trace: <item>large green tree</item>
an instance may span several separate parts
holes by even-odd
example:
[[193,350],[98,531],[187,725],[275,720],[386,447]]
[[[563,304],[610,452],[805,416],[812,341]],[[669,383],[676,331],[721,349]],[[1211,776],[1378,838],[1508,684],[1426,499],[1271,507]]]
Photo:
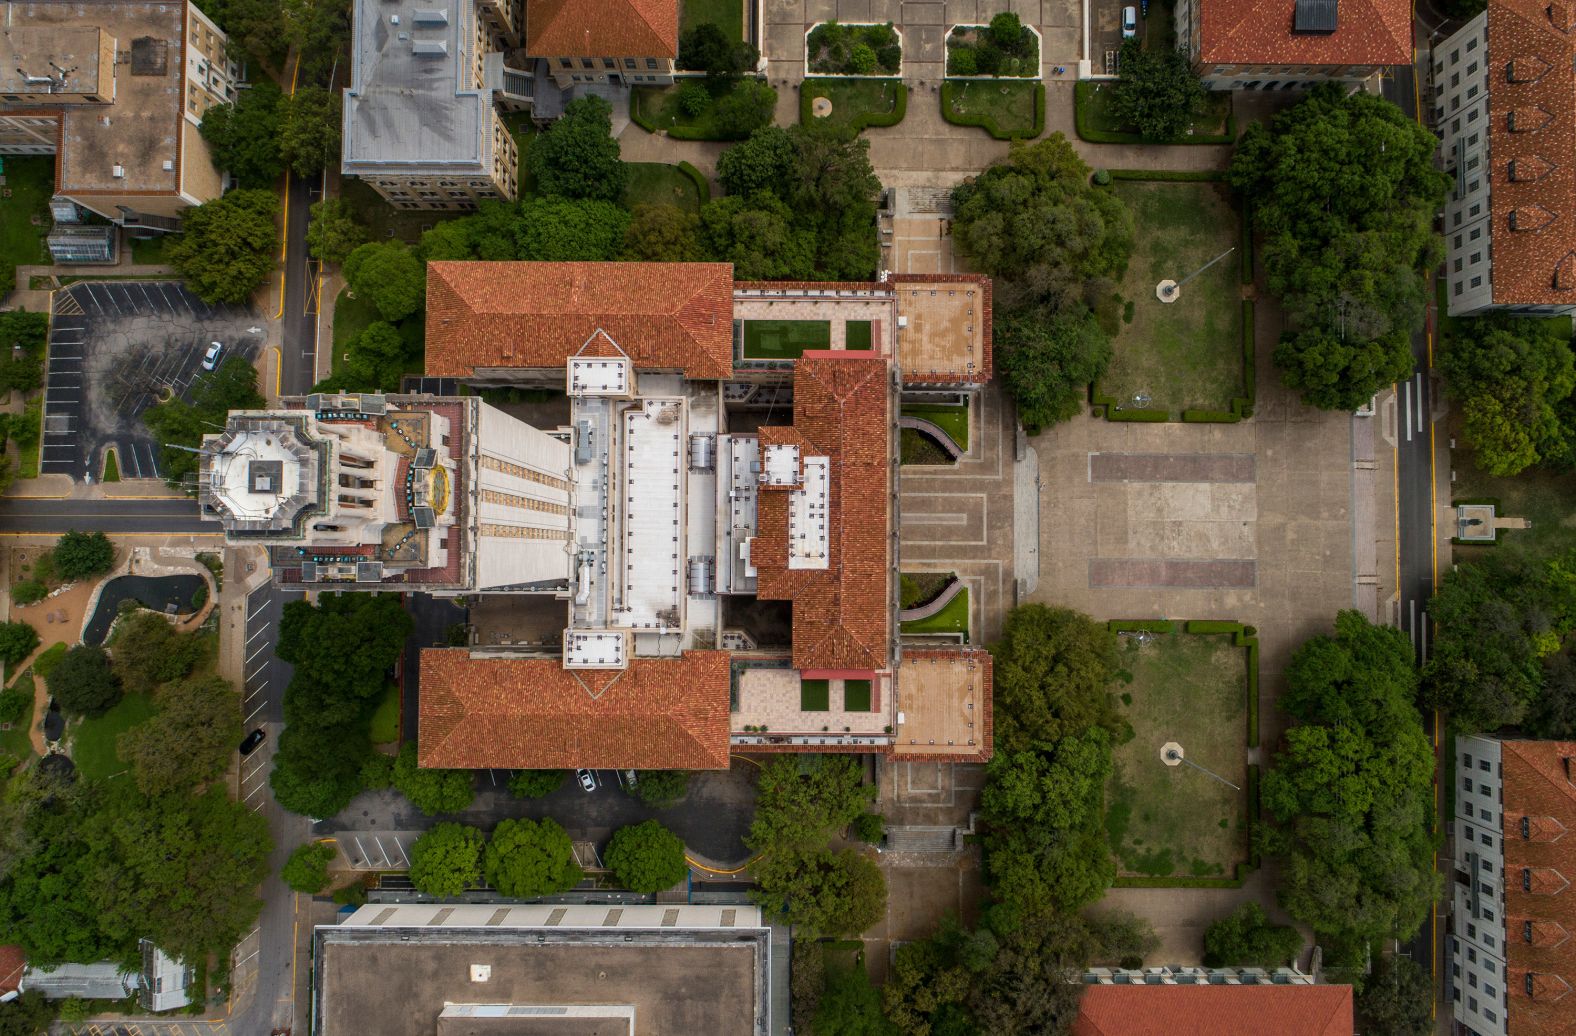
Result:
[[1443,337],[1439,365],[1450,392],[1464,411],[1463,435],[1474,450],[1475,465],[1493,476],[1510,476],[1538,463],[1569,464],[1576,453],[1576,409],[1569,404],[1576,385],[1576,368],[1568,336],[1561,334],[1558,322],[1542,319],[1495,316],[1455,321]]
[[1409,334],[1404,330],[1394,330],[1368,340],[1360,336],[1344,337],[1333,327],[1315,326],[1284,334],[1272,354],[1285,384],[1300,391],[1303,401],[1312,406],[1329,410],[1354,410],[1369,402],[1378,391],[1406,378],[1412,372],[1413,364]]
[[1090,186],[1090,170],[1062,133],[1058,132],[1033,144],[1015,143],[1007,156],[953,190],[955,244],[975,268],[998,279],[997,302],[1010,309],[1025,304],[1041,304],[1057,311],[1079,312],[1110,292],[1125,266],[1132,247],[1133,225],[1130,213],[1114,193]]
[[448,897],[455,896],[475,885],[480,874],[480,863],[483,845],[483,834],[475,828],[455,823],[440,823],[433,826],[413,843],[410,852],[410,881],[420,891],[433,896]]
[[666,809],[678,803],[687,794],[690,772],[681,770],[650,770],[638,772],[634,795],[645,805],[659,809]]
[[878,923],[885,914],[886,888],[884,877],[874,862],[855,849],[798,849],[786,848],[766,853],[755,861],[751,869],[758,886],[751,896],[779,923],[790,924],[809,933],[836,935],[857,934]]
[[1428,972],[1410,958],[1397,955],[1376,956],[1372,971],[1363,983],[1356,1001],[1358,1017],[1367,1023],[1367,1031],[1394,1036],[1429,1036],[1437,1030],[1434,1014],[1434,984]]
[[122,698],[121,684],[110,666],[108,656],[101,647],[86,645],[77,645],[69,650],[48,674],[46,681],[50,694],[65,713],[90,718],[100,717]]
[[385,321],[397,322],[423,308],[425,292],[425,267],[409,247],[400,241],[368,242],[354,249],[345,259],[342,269],[347,284],[354,293],[371,301]]
[[1145,49],[1135,37],[1126,41],[1121,50],[1118,80],[1111,88],[1110,114],[1124,126],[1132,126],[1146,142],[1164,143],[1181,139],[1204,103],[1205,90],[1184,50]]
[[778,755],[765,765],[758,778],[756,808],[745,844],[759,852],[771,852],[779,849],[824,847],[833,837],[839,834],[874,801],[876,789],[864,783],[862,771],[853,758],[843,755]]
[[566,891],[579,883],[584,874],[575,859],[572,843],[562,826],[549,817],[536,821],[527,818],[511,819],[500,821],[487,845],[483,858],[482,870],[489,884],[504,896],[512,898],[528,898]]
[[316,84],[298,88],[282,105],[278,129],[278,146],[281,161],[299,176],[310,177],[335,164],[340,151],[341,119],[340,95]]
[[88,578],[106,573],[114,566],[115,556],[114,546],[102,531],[87,532],[72,531],[61,535],[53,550],[55,573],[63,581],[74,581]]
[[1017,404],[1019,419],[1032,430],[1062,422],[1082,412],[1088,396],[1088,387],[1104,373],[1113,355],[1110,342],[1091,313],[1042,313],[1032,308],[1006,316],[995,324],[994,339],[998,366]]
[[357,222],[349,205],[339,198],[326,198],[311,205],[306,236],[307,245],[313,257],[328,263],[340,264],[358,247],[368,241],[367,229]]
[[660,261],[675,262],[699,261],[705,258],[698,236],[699,220],[696,214],[686,212],[673,205],[637,205],[624,238],[623,260],[631,261],[654,262]]
[[1432,810],[1433,757],[1415,701],[1418,682],[1411,645],[1398,629],[1372,624],[1357,611],[1342,611],[1332,635],[1314,637],[1294,653],[1285,671],[1287,687],[1277,704],[1294,720],[1260,789],[1264,810],[1275,823],[1262,832],[1264,848],[1285,858],[1279,898],[1289,914],[1312,927],[1333,960],[1348,964],[1361,958],[1365,946],[1389,938],[1408,939],[1421,924],[1437,891],[1428,821]]
[[222,775],[242,735],[240,702],[233,686],[217,674],[167,685],[155,694],[159,713],[120,734],[117,744],[119,756],[130,765],[135,785],[143,794],[152,797],[191,789]]
[[393,773],[394,786],[414,805],[426,815],[458,812],[467,808],[474,799],[474,773],[469,770],[450,770],[419,767],[417,760],[417,745],[408,741],[402,748],[395,762]]
[[623,248],[630,218],[628,213],[610,201],[591,199],[537,198],[520,204],[520,219],[516,226],[516,246],[519,259],[541,261],[608,261],[618,258]]
[[281,111],[284,101],[279,87],[267,78],[261,78],[238,93],[236,101],[210,106],[204,114],[198,129],[210,152],[214,165],[229,172],[240,187],[272,189],[286,164],[281,156]]
[[520,798],[531,799],[545,797],[562,786],[568,774],[567,770],[520,770],[512,774],[507,785],[511,794]]
[[144,411],[143,420],[161,444],[160,461],[168,485],[192,491],[198,458],[195,452],[204,436],[223,428],[229,411],[261,408],[266,402],[258,391],[256,369],[246,359],[233,354],[223,359],[216,371],[197,374],[185,399],[175,396]]
[[628,172],[620,157],[619,143],[611,134],[611,105],[601,97],[590,96],[573,100],[565,107],[563,115],[533,141],[526,158],[541,194],[571,198],[598,199],[615,203],[622,197]]
[[328,866],[335,858],[337,853],[333,845],[324,841],[302,843],[292,851],[281,871],[281,878],[287,886],[295,891],[314,896],[323,891],[329,883]]
[[1211,967],[1235,967],[1248,966],[1274,968],[1294,962],[1303,945],[1301,936],[1290,926],[1273,924],[1259,903],[1247,900],[1229,915],[1214,922],[1206,929],[1204,937],[1204,964]]
[[[1299,346],[1277,354],[1277,363],[1293,363],[1286,381],[1312,405],[1343,410],[1366,398],[1400,369],[1395,344],[1421,327],[1427,292],[1427,274],[1443,257],[1442,241],[1433,220],[1447,193],[1450,180],[1434,166],[1437,139],[1389,101],[1362,91],[1351,93],[1332,83],[1320,85],[1267,123],[1252,122],[1240,138],[1229,170],[1230,185],[1249,203],[1271,292],[1281,296]],[[1327,368],[1321,377],[1311,369],[1321,359]]]
[[40,643],[40,638],[36,629],[25,621],[9,621],[0,623],[0,660],[9,668],[13,668],[20,664]]
[[208,303],[244,303],[274,269],[280,234],[275,222],[279,203],[272,190],[238,189],[185,211],[183,218],[184,233],[170,241],[165,256],[193,292]]
[[1006,617],[1001,640],[992,646],[996,708],[996,742],[999,750],[1011,750],[1078,734],[1096,725],[1115,730],[1118,724],[1107,689],[1116,669],[1116,640],[1114,634],[1082,613],[1033,603],[1013,609]]
[[159,686],[188,676],[202,660],[206,652],[206,640],[198,635],[179,633],[164,615],[144,608],[136,608],[118,618],[108,645],[114,670],[126,691],[133,693],[149,693]]
[[616,879],[633,892],[650,893],[665,890],[684,880],[688,873],[683,842],[679,837],[655,820],[649,820],[640,824],[621,828],[615,832],[603,858]]
[[[48,314],[16,310],[0,313],[0,390],[28,392],[40,386],[42,375],[42,362],[45,351],[49,320]],[[10,429],[11,436],[19,437],[16,429]]]

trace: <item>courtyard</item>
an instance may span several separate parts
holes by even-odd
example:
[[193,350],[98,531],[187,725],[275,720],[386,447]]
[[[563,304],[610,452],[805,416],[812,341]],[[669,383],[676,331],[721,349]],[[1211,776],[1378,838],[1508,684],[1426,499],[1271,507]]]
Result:
[[[1113,751],[1114,770],[1107,787],[1107,827],[1120,876],[1232,878],[1248,851],[1246,717],[1247,653],[1230,635],[1185,633],[1180,622],[1169,632],[1127,632],[1120,634],[1118,683],[1112,688],[1135,735]],[[1162,746],[1174,742],[1182,746],[1183,758],[1239,786],[1236,790],[1185,763],[1170,766],[1162,759]]]
[[[1231,412],[1233,399],[1245,396],[1241,256],[1229,254],[1204,270],[1204,266],[1240,244],[1239,218],[1223,183],[1120,180],[1109,187],[1130,209],[1136,230],[1134,252],[1118,287],[1116,303],[1102,316],[1102,324],[1113,337],[1114,359],[1097,386],[1097,397],[1110,397],[1115,407],[1164,411],[1175,421],[1187,410]],[[1192,275],[1173,302],[1161,302],[1155,288],[1165,278],[1180,282]]]

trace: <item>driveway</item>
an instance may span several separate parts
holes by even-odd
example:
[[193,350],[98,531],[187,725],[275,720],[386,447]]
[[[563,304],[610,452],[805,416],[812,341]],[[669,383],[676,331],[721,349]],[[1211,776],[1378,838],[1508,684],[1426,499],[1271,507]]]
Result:
[[159,444],[142,423],[143,412],[167,392],[185,398],[210,342],[222,341],[227,353],[254,362],[264,337],[260,316],[245,306],[208,306],[178,283],[166,281],[82,281],[55,293],[50,335],[41,466],[42,474],[66,474],[77,480],[101,475],[105,449],[115,448],[121,478],[160,478]]

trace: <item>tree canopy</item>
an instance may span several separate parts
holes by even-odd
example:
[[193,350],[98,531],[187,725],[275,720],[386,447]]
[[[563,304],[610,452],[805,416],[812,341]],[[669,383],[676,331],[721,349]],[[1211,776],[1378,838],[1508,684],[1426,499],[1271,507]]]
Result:
[[1258,902],[1246,901],[1229,915],[1214,922],[1206,929],[1204,937],[1204,964],[1210,967],[1262,967],[1271,969],[1294,962],[1302,948],[1302,938],[1292,926],[1272,924]]
[[1454,321],[1442,340],[1439,366],[1452,396],[1460,403],[1464,416],[1463,436],[1474,450],[1475,465],[1493,476],[1510,476],[1536,464],[1571,465],[1576,459],[1576,368],[1568,337],[1560,335],[1557,322],[1544,319],[1492,316]]
[[509,779],[507,786],[511,794],[517,797],[529,799],[545,797],[562,786],[568,774],[568,770],[520,770],[514,772]]
[[187,677],[205,656],[207,641],[197,635],[179,633],[163,614],[139,607],[118,618],[108,645],[112,666],[126,691],[133,693],[151,693],[157,686]]
[[208,146],[214,165],[229,172],[240,187],[272,190],[285,165],[280,149],[281,110],[286,103],[278,86],[270,79],[262,77],[240,92],[234,102],[209,106],[199,125],[199,133]]
[[678,803],[687,794],[690,772],[681,770],[652,770],[638,772],[634,795],[645,805],[659,809],[666,809]]
[[417,760],[417,745],[413,742],[406,742],[396,760],[393,771],[394,786],[414,805],[426,815],[458,812],[468,807],[474,799],[474,773],[469,770],[452,770],[425,768],[419,766]]
[[811,933],[838,935],[859,933],[879,922],[885,914],[886,888],[884,877],[874,862],[856,849],[817,849],[767,852],[751,866],[759,888],[750,894],[773,918]]
[[535,821],[528,818],[509,818],[499,823],[486,847],[483,859],[482,870],[489,884],[505,897],[528,898],[566,891],[579,883],[584,874],[575,859],[571,842],[563,827],[550,817]]
[[759,774],[756,807],[746,844],[757,852],[822,847],[840,833],[874,801],[876,789],[864,783],[862,771],[853,758],[843,755],[774,756]]
[[109,665],[108,656],[102,647],[87,645],[77,645],[69,650],[48,674],[46,682],[50,693],[65,713],[91,718],[102,716],[122,698],[121,684]]
[[56,576],[65,581],[75,581],[106,573],[114,566],[115,556],[114,546],[102,531],[85,532],[72,531],[61,535],[52,551]]
[[269,189],[239,189],[186,210],[183,216],[184,233],[172,239],[166,249],[167,260],[182,276],[188,288],[207,303],[244,303],[274,269],[279,245],[279,231],[274,221],[279,208],[276,195]]
[[175,396],[144,411],[143,421],[161,443],[160,465],[170,486],[192,490],[188,482],[195,477],[198,457],[193,451],[200,445],[203,436],[223,427],[231,410],[262,408],[266,402],[257,389],[257,373],[252,364],[238,355],[232,354],[223,359],[215,371],[200,373],[195,377],[185,399]]
[[[48,314],[15,310],[0,313],[0,389],[29,392],[40,386],[42,378],[42,362],[45,351],[49,319]],[[9,430],[11,437],[20,438],[17,428]]]
[[1367,1031],[1395,1036],[1428,1036],[1438,1030],[1434,1017],[1434,984],[1430,975],[1417,963],[1410,958],[1397,955],[1376,955],[1373,969],[1362,985],[1356,999],[1356,1007],[1359,1018],[1367,1023]]
[[527,155],[529,169],[535,177],[538,189],[543,195],[617,202],[622,197],[628,172],[620,157],[619,143],[611,134],[611,105],[600,97],[588,96],[571,101],[565,106],[563,115],[533,141]]
[[1033,604],[1012,609],[1005,619],[1001,641],[991,647],[994,663],[994,687],[997,704],[995,737],[998,750],[1023,748],[1102,725],[1114,731],[1117,723],[1107,688],[1116,670],[1116,638],[1105,626],[1076,611]]
[[648,820],[640,824],[624,827],[615,832],[605,853],[604,860],[616,879],[626,888],[639,893],[653,893],[670,888],[684,880],[689,871],[683,842],[679,837],[655,820]]
[[1251,123],[1239,141],[1228,173],[1232,188],[1249,202],[1271,291],[1281,296],[1292,326],[1276,356],[1288,386],[1303,390],[1307,403],[1329,409],[1345,409],[1393,381],[1400,364],[1396,344],[1421,327],[1427,291],[1426,274],[1443,258],[1442,242],[1432,223],[1448,189],[1449,179],[1433,165],[1438,140],[1389,101],[1361,91],[1351,93],[1333,83],[1319,85],[1267,123]]
[[636,206],[624,238],[623,260],[654,262],[658,261],[675,262],[701,261],[705,258],[698,235],[699,217],[670,204],[654,205],[645,204]]
[[117,752],[130,765],[134,783],[144,795],[155,797],[207,783],[223,774],[242,735],[240,702],[233,686],[220,676],[212,675],[169,684],[154,693],[159,710],[155,718],[138,724],[118,735]]
[[477,883],[484,837],[478,829],[455,823],[445,822],[434,825],[414,842],[410,850],[409,880],[417,890],[430,895],[443,897],[456,896]]
[[1539,720],[1538,734],[1557,738],[1576,732],[1561,716],[1567,711],[1555,700],[1547,710],[1541,704],[1546,679],[1561,672],[1562,643],[1576,628],[1576,550],[1545,560],[1497,554],[1447,573],[1438,591],[1426,606],[1439,631],[1423,673],[1428,703],[1447,712],[1461,732],[1489,731],[1520,722],[1532,711]]
[[1122,45],[1118,79],[1111,89],[1110,114],[1124,126],[1133,126],[1144,141],[1162,143],[1182,139],[1205,101],[1205,90],[1184,49],[1145,49],[1136,38],[1130,38]]
[[1294,720],[1270,771],[1262,779],[1263,810],[1276,822],[1262,833],[1265,848],[1286,858],[1279,898],[1288,913],[1312,927],[1337,961],[1350,962],[1361,956],[1365,944],[1387,938],[1407,939],[1418,929],[1437,891],[1428,821],[1432,808],[1433,755],[1416,706],[1417,677],[1408,640],[1398,629],[1373,625],[1357,611],[1342,611],[1332,636],[1313,637],[1293,654],[1286,671],[1287,688],[1277,704]]
[[332,844],[321,840],[298,845],[291,853],[281,871],[281,878],[288,887],[303,894],[315,895],[323,891],[329,883],[328,866],[338,854]]
[[368,232],[355,218],[348,204],[339,198],[327,198],[311,205],[306,233],[307,245],[313,257],[328,263],[342,264],[350,253],[368,240]]
[[40,638],[36,629],[25,621],[7,621],[0,624],[0,662],[4,662],[8,669],[14,669],[40,644]]
[[681,69],[706,72],[710,79],[731,79],[754,69],[760,56],[753,45],[740,39],[731,39],[717,25],[708,22],[697,25],[683,34],[679,42],[677,67]]
[[398,241],[362,243],[344,259],[342,270],[347,284],[356,295],[364,297],[374,305],[385,321],[396,322],[423,308],[425,295],[425,267],[408,246]]
[[298,176],[311,177],[337,162],[340,150],[341,124],[341,103],[339,93],[316,85],[299,87],[282,105],[278,129],[278,147],[281,160]]
[[1089,386],[1103,375],[1113,355],[1111,344],[1090,311],[1076,314],[1046,314],[1031,308],[1010,314],[994,324],[994,346],[1001,351],[1000,369],[1017,404],[1019,418],[1027,428],[1036,429],[1069,419],[1083,410]]

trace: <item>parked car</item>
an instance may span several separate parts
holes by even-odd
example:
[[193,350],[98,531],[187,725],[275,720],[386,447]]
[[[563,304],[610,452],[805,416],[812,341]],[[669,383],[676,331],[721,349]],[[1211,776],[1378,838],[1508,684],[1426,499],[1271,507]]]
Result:
[[223,343],[214,340],[210,345],[205,354],[202,363],[202,368],[206,371],[212,371],[216,369],[223,349]]
[[1126,39],[1136,36],[1137,26],[1137,9],[1133,6],[1125,6],[1122,11],[1122,37]]
[[240,755],[245,756],[251,754],[266,741],[267,734],[263,728],[256,728],[244,738],[239,747]]
[[583,790],[587,792],[592,792],[596,790],[598,786],[594,773],[591,770],[582,768],[575,771],[575,776]]
[[637,783],[637,773],[634,769],[623,770],[623,781],[627,788],[632,789],[636,787]]

